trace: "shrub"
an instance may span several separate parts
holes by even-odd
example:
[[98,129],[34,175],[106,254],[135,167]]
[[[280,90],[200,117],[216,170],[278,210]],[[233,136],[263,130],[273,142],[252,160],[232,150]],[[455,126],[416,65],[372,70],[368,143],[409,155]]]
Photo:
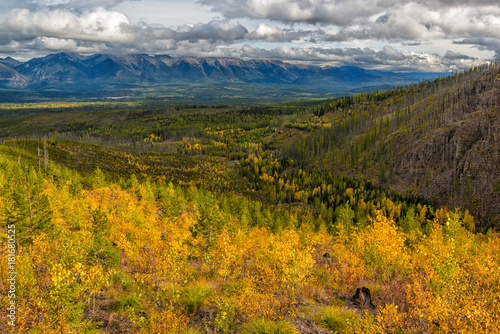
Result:
[[236,309],[235,306],[226,300],[219,300],[217,303],[218,312],[214,321],[215,327],[225,333],[230,331],[234,329],[235,321],[235,313]]

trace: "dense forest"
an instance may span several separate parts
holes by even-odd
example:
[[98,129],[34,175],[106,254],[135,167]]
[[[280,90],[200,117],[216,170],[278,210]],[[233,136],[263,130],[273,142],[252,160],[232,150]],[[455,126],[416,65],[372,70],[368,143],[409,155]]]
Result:
[[7,104],[0,106],[0,161],[1,333],[489,333],[500,332],[500,176],[499,68],[495,63],[452,76],[403,87],[323,101],[272,106],[167,106],[157,102],[55,102],[48,104]]

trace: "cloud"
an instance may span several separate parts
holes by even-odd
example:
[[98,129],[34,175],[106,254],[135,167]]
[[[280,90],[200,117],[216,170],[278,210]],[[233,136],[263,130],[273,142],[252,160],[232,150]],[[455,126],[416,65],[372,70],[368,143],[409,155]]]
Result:
[[134,33],[130,26],[127,17],[121,13],[100,8],[77,15],[69,11],[61,9],[32,11],[24,9],[14,9],[0,15],[0,40],[11,39],[33,39],[39,37],[46,37],[113,42],[126,42],[131,41],[134,37]]
[[283,30],[284,29],[271,27],[264,23],[260,23],[257,29],[248,35],[248,39],[259,40],[274,42],[278,41],[281,42],[286,41],[285,34]]
[[258,25],[255,31],[253,31],[244,37],[249,40],[253,40],[271,42],[313,41],[317,40],[317,36],[324,34],[321,30],[309,30],[297,29],[289,28],[285,29],[277,27],[272,27],[264,23]]
[[468,38],[457,41],[452,42],[455,44],[467,45],[471,45],[476,48],[480,50],[484,50],[493,51],[495,55],[493,60],[500,61],[500,39],[484,36],[473,36]]
[[[77,10],[64,9],[61,5],[65,0],[44,0],[44,4],[49,4],[53,6],[30,8],[14,8],[0,14],[0,52],[17,52],[32,53],[36,51],[47,51],[58,50],[93,53],[106,51],[113,53],[127,52],[134,53],[141,52],[152,53],[159,52],[176,51],[176,47],[187,49],[186,45],[191,45],[195,48],[206,50],[212,45],[232,43],[247,38],[249,32],[243,25],[225,20],[216,20],[206,23],[199,23],[192,25],[182,25],[176,28],[168,28],[163,26],[143,23],[134,26],[124,14],[104,7],[100,7]],[[96,0],[91,2],[97,4],[111,6],[119,1],[108,1]]]
[[[459,0],[415,0],[411,1],[383,0],[198,0],[198,7],[208,6],[222,17],[208,22],[193,22],[175,27],[145,22],[134,23],[119,9],[122,2],[135,0],[14,0],[0,2],[0,53],[11,55],[17,54],[36,55],[60,50],[87,53],[166,53],[179,55],[251,57],[335,65],[355,65],[367,67],[447,70],[446,68],[464,68],[481,61],[472,55],[488,51],[500,60],[500,7],[495,0],[477,0],[473,3]],[[434,45],[432,41],[447,41],[451,50]],[[157,11],[165,11],[170,4],[166,4]],[[160,0],[149,4],[163,5]],[[176,2],[176,8],[182,4],[183,0]],[[142,0],[136,0],[139,9]],[[356,47],[360,45],[370,45],[371,47]],[[471,54],[467,51],[466,46],[470,46]],[[415,54],[407,50],[419,50]],[[235,22],[239,17],[243,23]]]
[[267,49],[255,47],[247,44],[240,48],[236,48],[232,47],[230,52],[232,56],[246,58],[263,58],[277,60],[286,59],[293,62],[302,62],[307,61],[313,64],[335,66],[360,66],[365,68],[393,70],[396,68],[400,70],[409,71],[416,71],[423,70],[431,72],[445,72],[455,69],[461,69],[475,65],[479,63],[477,59],[449,51],[445,56],[423,52],[418,53],[401,50],[397,50],[390,46],[385,46],[381,49],[349,47],[345,48],[337,47],[332,47],[327,45],[305,46],[298,46],[294,47],[282,45],[272,49]]
[[390,46],[384,46],[384,48],[380,51],[379,52],[382,58],[386,59],[390,61],[404,61],[407,57],[402,53],[396,50]]
[[468,56],[460,53],[453,52],[449,50],[448,50],[443,58],[444,59],[451,61],[460,60],[467,60],[465,61],[472,60],[477,60],[477,58]]
[[431,19],[435,19],[444,15],[449,12],[453,15],[467,16],[474,9],[477,13],[473,18],[490,14],[495,16],[498,11],[498,2],[494,0],[477,0],[472,3],[459,0],[454,1],[442,0],[417,0],[409,2],[396,0],[383,0],[379,1],[361,0],[198,0],[202,4],[212,7],[213,11],[220,12],[228,18],[244,18],[265,19],[290,23],[305,22],[315,24],[323,24],[341,26],[352,26],[367,20],[382,23],[392,17],[397,16],[391,14],[403,14],[407,17],[417,13],[418,21],[428,20],[419,13],[431,13]]
[[235,24],[230,23],[227,21],[215,21],[215,20],[206,24],[202,23],[199,23],[195,25],[186,25],[180,26],[175,29],[161,27],[145,28],[142,32],[143,37],[147,37],[151,39],[169,39],[177,41],[185,40],[192,42],[196,42],[200,40],[205,40],[213,42],[213,43],[218,41],[231,42],[242,39],[248,34],[248,30],[239,23]]
[[209,0],[200,0],[201,3],[212,7],[214,11],[220,12],[228,18],[240,18],[263,19],[282,22],[290,24],[299,23],[319,24],[326,26],[335,26],[341,28],[338,34],[329,36],[331,41],[343,41],[351,39],[367,39],[372,38],[388,40],[413,40],[443,38],[455,38],[476,35],[486,35],[500,38],[500,8],[497,1],[487,0],[477,0],[473,3],[460,1],[443,0],[439,1],[427,0],[404,2],[397,0],[384,0],[378,1],[362,0]]
[[[443,60],[440,56],[423,52],[419,53],[415,53],[397,50],[389,46],[385,46],[378,50],[370,48],[346,48],[332,47],[327,45],[315,46],[298,46],[294,47],[282,45],[272,49],[265,49],[251,46],[247,44],[240,49],[232,48],[231,53],[234,57],[251,58],[263,58],[276,60],[285,59],[290,61],[300,62],[307,61],[311,63],[319,65],[342,66],[349,65],[377,69],[392,69],[397,68],[409,71],[420,70],[424,68],[428,71],[442,72],[448,70],[448,67],[442,64]],[[456,65],[449,60],[449,65]]]
[[266,19],[288,23],[295,22],[305,22],[314,24],[318,23],[325,24],[333,24],[341,26],[348,25],[350,21],[364,17],[369,17],[375,10],[377,6],[375,1],[353,0],[340,0],[336,1],[332,0],[201,0],[198,2],[212,7],[214,11],[219,12],[229,18],[241,18]]

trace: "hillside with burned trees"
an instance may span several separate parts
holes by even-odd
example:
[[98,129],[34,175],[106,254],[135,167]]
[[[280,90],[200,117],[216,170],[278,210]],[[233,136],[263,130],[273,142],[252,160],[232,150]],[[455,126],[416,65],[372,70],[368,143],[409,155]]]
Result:
[[480,227],[484,229],[498,224],[500,209],[500,72],[496,63],[473,69],[461,74],[428,82],[417,86],[405,87],[381,93],[377,92],[339,99],[315,109],[323,128],[293,142],[288,152],[308,165],[324,170],[339,171],[357,178],[368,178],[386,187],[405,192],[410,192],[450,207],[465,207],[481,221]]

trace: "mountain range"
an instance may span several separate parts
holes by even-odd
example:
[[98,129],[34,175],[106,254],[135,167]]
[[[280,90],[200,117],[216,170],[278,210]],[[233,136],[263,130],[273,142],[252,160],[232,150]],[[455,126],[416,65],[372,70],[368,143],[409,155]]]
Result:
[[130,55],[116,55],[96,54],[87,56],[67,52],[53,54],[23,62],[10,58],[0,59],[0,90],[8,90],[44,92],[48,90],[71,91],[90,91],[150,87],[179,83],[183,84],[202,83],[221,83],[225,82],[266,84],[299,87],[313,91],[343,93],[362,90],[385,89],[443,75],[439,73],[403,73],[368,70],[352,66],[336,67],[325,67],[293,64],[279,61],[257,59],[249,60],[216,57],[204,58],[138,54]]

